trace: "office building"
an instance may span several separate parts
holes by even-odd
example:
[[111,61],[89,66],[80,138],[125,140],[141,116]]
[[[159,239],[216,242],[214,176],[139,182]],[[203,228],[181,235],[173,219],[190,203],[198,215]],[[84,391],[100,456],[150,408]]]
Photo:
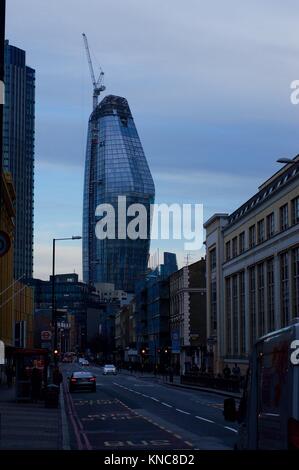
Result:
[[15,220],[14,261],[14,279],[27,279],[32,277],[33,269],[33,246],[34,174],[34,145],[35,133],[34,129],[35,117],[35,71],[26,65],[26,55],[25,51],[11,45],[6,40],[5,45],[5,95],[3,137],[3,167],[11,173],[16,194],[15,207],[16,211]]
[[206,264],[205,259],[201,259],[193,264],[186,266],[175,272],[169,277],[170,328],[171,348],[171,362],[174,370],[182,375],[190,371],[193,365],[199,369],[205,366],[206,356],[206,280],[205,276]]
[[[95,108],[90,117],[89,122],[85,174],[83,213],[83,282],[94,284],[99,283],[113,283],[116,290],[122,290],[128,292],[134,292],[134,282],[141,277],[147,269],[150,241],[150,204],[154,202],[154,184],[127,100],[121,97],[108,95]],[[146,237],[133,240],[126,236],[126,229],[131,217],[125,215],[122,221],[118,220],[118,196],[126,196],[125,210],[131,205],[136,203],[143,204],[147,210],[146,225]],[[96,215],[96,209],[101,204],[110,204],[115,211],[115,238],[98,239],[96,235],[96,226],[101,217]]]
[[205,223],[207,256],[207,311],[208,347],[213,356],[213,370],[217,373],[222,372],[224,364],[233,365],[236,361],[245,373],[249,356],[256,339],[269,332],[288,325],[294,318],[299,316],[299,157],[297,156],[291,164],[287,164],[261,185],[252,197],[231,214],[215,214]]

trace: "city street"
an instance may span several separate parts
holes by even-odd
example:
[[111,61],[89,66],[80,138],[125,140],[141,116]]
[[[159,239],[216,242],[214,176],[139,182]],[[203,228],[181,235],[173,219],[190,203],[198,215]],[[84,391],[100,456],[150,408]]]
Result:
[[104,376],[100,367],[90,366],[85,368],[97,377],[97,392],[79,391],[69,394],[67,384],[67,378],[72,372],[81,369],[78,364],[63,365],[64,383],[64,396],[70,431],[70,448],[75,449],[129,449],[133,450],[146,449],[160,450],[165,449],[232,449],[236,440],[236,426],[229,427],[222,417],[223,405],[223,397],[200,391],[181,389],[164,384],[152,378],[137,378],[124,372],[114,376]]

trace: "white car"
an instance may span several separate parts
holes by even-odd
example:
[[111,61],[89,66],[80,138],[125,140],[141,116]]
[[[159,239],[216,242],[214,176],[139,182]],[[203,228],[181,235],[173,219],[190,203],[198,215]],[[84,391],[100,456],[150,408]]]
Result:
[[109,374],[116,375],[117,373],[116,367],[113,365],[105,365],[103,369],[103,375],[107,375]]
[[83,358],[79,358],[79,364],[82,366],[89,366],[89,361]]

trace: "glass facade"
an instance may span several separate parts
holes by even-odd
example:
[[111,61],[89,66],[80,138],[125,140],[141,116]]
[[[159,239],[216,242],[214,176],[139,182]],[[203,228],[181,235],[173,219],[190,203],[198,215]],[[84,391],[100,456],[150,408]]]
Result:
[[5,95],[3,137],[3,164],[5,169],[11,172],[16,193],[16,208],[14,250],[14,275],[17,280],[21,277],[31,278],[33,271],[33,242],[34,176],[35,102],[35,71],[26,65],[26,52],[11,45],[6,40],[5,45]]
[[[150,206],[154,201],[155,190],[153,181],[134,122],[128,103],[125,98],[109,95],[104,98],[91,115],[89,122],[85,172],[83,211],[83,278],[86,283],[106,282],[113,283],[117,289],[133,292],[135,282],[146,272],[148,259],[150,242]],[[97,206],[101,204],[111,204],[117,216],[118,210],[118,196],[126,196],[126,207],[136,203],[143,204],[147,210],[147,238],[134,240],[118,237],[118,221],[116,216],[115,225],[116,239],[107,238],[102,241],[96,237],[95,228],[99,218],[95,215]],[[124,224],[128,224],[131,218],[127,217]]]

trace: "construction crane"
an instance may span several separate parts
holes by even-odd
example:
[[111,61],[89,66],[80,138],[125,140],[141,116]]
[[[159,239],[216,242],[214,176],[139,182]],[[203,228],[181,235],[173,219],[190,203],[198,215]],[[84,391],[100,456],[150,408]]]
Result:
[[82,33],[83,38],[85,46],[88,62],[91,76],[93,85],[93,108],[94,110],[97,106],[98,102],[98,96],[107,88],[103,85],[104,73],[101,69],[99,77],[98,77],[97,81],[96,79],[92,63],[87,37],[85,33]]

